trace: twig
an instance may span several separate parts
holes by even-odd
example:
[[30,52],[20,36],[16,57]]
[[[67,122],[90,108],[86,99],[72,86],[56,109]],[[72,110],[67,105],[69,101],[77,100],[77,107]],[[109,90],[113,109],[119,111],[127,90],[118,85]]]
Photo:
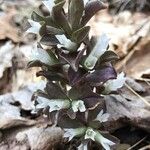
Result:
[[131,150],[142,142],[148,137],[146,136],[139,141],[129,148],[126,150]]
[[126,83],[125,82],[125,86],[138,97],[147,105],[150,107],[150,103],[148,102],[141,96],[135,91]]
[[140,150],[146,150],[150,149],[150,145],[148,145],[144,147],[139,149]]

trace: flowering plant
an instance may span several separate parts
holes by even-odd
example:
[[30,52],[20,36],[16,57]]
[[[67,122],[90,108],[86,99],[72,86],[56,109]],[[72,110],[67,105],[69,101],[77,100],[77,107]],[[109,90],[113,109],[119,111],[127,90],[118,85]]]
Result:
[[34,51],[31,57],[31,61],[28,63],[28,67],[41,67],[41,71],[37,72],[36,76],[43,76],[48,80],[44,91],[39,90],[35,92],[34,96],[35,104],[35,108],[33,111],[34,114],[41,110],[45,114],[49,114],[51,120],[54,125],[61,127],[64,131],[64,137],[70,141],[77,137],[81,146],[77,145],[78,149],[88,149],[90,146],[90,141],[94,141],[105,148],[103,149],[109,150],[111,146],[115,146],[115,143],[109,139],[106,138],[107,134],[101,130],[102,124],[108,120],[109,114],[103,112],[106,110],[103,96],[111,93],[122,87],[125,81],[124,73],[118,75],[113,67],[112,62],[118,59],[118,56],[112,51],[108,50],[109,42],[107,35],[103,34],[98,38],[94,37],[89,37],[90,26],[85,25],[99,10],[106,8],[106,5],[99,0],[69,0],[68,5],[68,12],[64,11],[65,0],[48,0],[43,2],[43,3],[49,12],[49,15],[45,17],[33,12],[31,18],[33,19],[29,21],[31,27],[26,31],[29,33],[38,34],[40,38],[36,51]]

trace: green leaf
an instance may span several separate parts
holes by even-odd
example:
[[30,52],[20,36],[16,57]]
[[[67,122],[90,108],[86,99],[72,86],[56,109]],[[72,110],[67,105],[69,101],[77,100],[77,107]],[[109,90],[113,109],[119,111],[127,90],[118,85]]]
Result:
[[68,9],[69,15],[69,20],[73,31],[77,30],[79,27],[81,18],[83,14],[84,8],[84,4],[83,0],[71,0],[69,6],[69,11]]
[[99,63],[102,63],[114,61],[118,59],[119,59],[119,57],[115,52],[111,51],[106,51],[100,58]]
[[63,7],[65,3],[65,1],[63,1],[59,3],[54,6],[52,12],[52,17],[54,21],[55,23],[56,21],[56,24],[66,32],[66,34],[70,35],[71,31],[71,29],[66,16],[64,13]]
[[55,45],[59,44],[59,42],[55,36],[54,35],[46,34],[43,36],[42,37],[40,41],[41,44],[48,46],[57,46]]
[[82,42],[88,35],[90,30],[90,26],[85,26],[87,27],[84,27],[74,32],[72,36],[73,40],[78,43]]
[[38,22],[44,21],[45,19],[46,18],[42,16],[37,13],[38,12],[33,11],[31,17],[32,20]]

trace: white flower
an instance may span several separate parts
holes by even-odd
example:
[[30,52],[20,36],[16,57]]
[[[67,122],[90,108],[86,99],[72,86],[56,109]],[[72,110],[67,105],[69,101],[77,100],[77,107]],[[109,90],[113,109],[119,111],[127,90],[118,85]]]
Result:
[[86,130],[85,139],[93,139],[91,140],[95,141],[95,137],[97,133],[91,128],[89,128]]
[[79,112],[77,111],[83,112],[87,111],[86,110],[84,103],[82,100],[77,100],[79,101],[72,101],[72,110],[75,112]]
[[33,61],[39,60],[40,61],[45,64],[50,65],[52,65],[56,63],[55,61],[57,60],[55,60],[51,57],[50,56],[47,51],[41,48],[37,48],[37,49],[32,51],[31,53],[30,60]]
[[105,150],[110,150],[110,146],[114,145],[115,143],[105,138],[97,131],[97,133],[95,137],[95,141],[99,143],[103,146]]
[[89,55],[86,59],[84,63],[85,67],[89,69],[93,69],[96,64],[98,60],[104,53],[106,51],[109,44],[110,39],[105,35],[107,34],[102,34],[97,41],[96,44],[93,49]]
[[97,120],[101,122],[106,122],[108,119],[110,115],[111,114],[105,113],[104,112],[102,109],[99,114],[97,116],[95,120]]
[[105,93],[110,93],[111,91],[115,91],[120,88],[124,85],[126,80],[125,75],[123,72],[121,73],[117,76],[117,79],[110,80],[108,81],[104,84],[105,88],[104,94]]
[[82,143],[78,146],[78,150],[88,150],[88,143]]
[[62,48],[63,47],[69,50],[75,50],[77,48],[77,44],[68,39],[67,38],[65,35],[56,35],[56,37],[60,43],[61,44],[56,45],[59,47],[57,48]]
[[71,107],[70,106],[70,101],[69,100],[55,99],[49,99],[42,97],[38,97],[37,100],[38,104],[36,105],[36,109],[42,109],[47,107],[48,105],[50,107],[49,112],[50,112],[63,109]]
[[25,32],[30,33],[38,34],[41,27],[41,24],[30,19],[28,19],[29,24],[30,22],[31,27]]
[[91,0],[83,0],[84,2],[84,6],[86,6],[86,4]]
[[46,1],[42,1],[42,2],[46,7],[49,11],[50,12],[51,12],[54,5],[55,5],[54,0],[44,0]]
[[69,129],[64,129],[65,132],[64,135],[65,138],[69,138],[69,141],[73,139],[74,137],[78,137],[84,135],[84,134],[86,130],[86,128],[82,127],[83,128]]

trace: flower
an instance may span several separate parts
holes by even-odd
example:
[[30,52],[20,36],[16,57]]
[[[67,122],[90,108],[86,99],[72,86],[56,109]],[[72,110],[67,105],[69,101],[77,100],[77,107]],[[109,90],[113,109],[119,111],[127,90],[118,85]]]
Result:
[[54,6],[55,5],[54,0],[44,0],[46,1],[42,1],[42,2],[46,7],[49,11],[50,13],[52,10],[52,9]]
[[30,19],[28,19],[28,23],[29,22],[31,26],[26,32],[29,33],[38,34],[41,27],[41,24]]
[[84,65],[87,69],[91,69],[90,70],[94,68],[98,60],[104,53],[107,49],[110,39],[105,35],[107,34],[102,34],[99,38],[96,44],[93,49],[89,55],[86,59],[84,63]]
[[88,143],[86,142],[87,143],[81,143],[78,147],[77,146],[78,150],[88,150]]
[[110,146],[114,145],[115,143],[109,140],[104,137],[97,131],[96,132],[95,141],[99,143],[103,146],[105,150],[110,150]]
[[36,105],[36,109],[42,109],[47,107],[48,105],[50,107],[49,112],[55,111],[58,110],[65,109],[70,107],[70,101],[66,99],[67,100],[57,99],[49,99],[42,97],[38,97],[37,100],[38,104]]
[[83,0],[84,4],[85,7],[86,5],[89,1],[90,0],[88,0]]
[[57,45],[59,49],[60,48],[65,48],[69,50],[76,50],[77,48],[77,44],[68,39],[67,38],[65,35],[56,35],[56,37],[60,43],[60,44]]
[[104,112],[102,109],[99,114],[97,116],[95,120],[102,122],[106,122],[108,119],[110,115],[111,114],[105,113]]
[[53,57],[50,57],[49,53],[45,50],[41,48],[37,48],[36,50],[32,51],[31,56],[30,57],[31,61],[37,61],[37,60],[43,63],[48,65],[52,65],[57,64],[57,58],[56,60],[55,56],[50,55]]
[[78,100],[76,101],[72,101],[72,108],[74,112],[79,112],[77,111],[83,112],[87,111],[86,110],[84,103],[82,100]]
[[65,138],[69,138],[69,141],[73,139],[75,137],[79,137],[85,134],[86,128],[84,127],[80,128],[72,129],[64,129],[65,132],[64,135]]
[[117,76],[117,79],[110,80],[105,83],[104,86],[105,88],[104,93],[108,93],[107,94],[111,92],[111,91],[115,91],[120,88],[125,84],[126,78],[125,79],[125,75],[123,72],[121,73]]
[[96,132],[91,128],[89,128],[86,130],[85,139],[93,139],[91,140],[95,141]]

